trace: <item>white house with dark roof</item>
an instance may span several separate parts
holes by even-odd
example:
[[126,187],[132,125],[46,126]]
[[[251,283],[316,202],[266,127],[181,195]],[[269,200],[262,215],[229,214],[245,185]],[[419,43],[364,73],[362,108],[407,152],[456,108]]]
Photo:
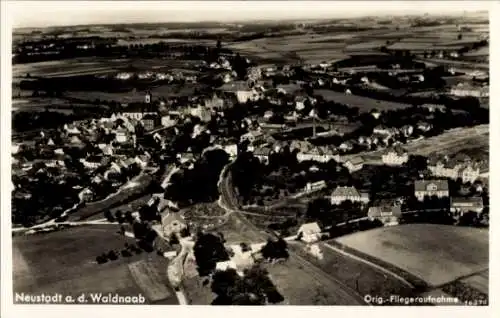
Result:
[[258,148],[254,150],[254,156],[259,159],[260,162],[267,165],[269,162],[269,156],[271,155],[272,151],[272,149],[268,147],[264,147],[262,148]]
[[401,147],[400,146],[396,146],[392,148],[387,150],[382,156],[382,162],[387,165],[396,166],[401,165],[407,162],[409,157],[407,152]]
[[423,104],[419,106],[419,107],[427,109],[428,111],[432,113],[437,111],[444,112],[446,111],[446,106],[441,104]]
[[240,142],[247,141],[248,141],[251,143],[255,143],[255,142],[263,140],[265,137],[265,136],[262,132],[258,131],[251,131],[247,133],[242,135],[240,138]]
[[337,205],[344,201],[359,202],[365,204],[369,202],[369,197],[367,193],[361,193],[353,186],[339,186],[331,193],[330,201],[332,205]]
[[304,190],[306,192],[310,192],[325,188],[326,186],[326,182],[323,180],[319,180],[321,181],[313,182],[308,182],[305,187]]
[[347,160],[344,164],[344,165],[351,173],[362,169],[364,164],[364,161],[362,157],[358,156],[352,158]]
[[297,233],[297,237],[300,237],[301,240],[307,243],[313,243],[319,241],[321,237],[321,229],[316,221],[311,223],[308,223],[304,224],[299,228]]
[[483,201],[482,197],[451,197],[450,200],[450,211],[456,216],[460,216],[467,212],[474,212],[479,214],[483,211],[484,207]]
[[389,205],[391,204],[381,204],[381,205],[369,207],[367,215],[370,221],[377,220],[381,221],[385,226],[393,225],[397,225],[399,223],[399,219],[402,215],[400,206],[395,204]]
[[435,196],[439,198],[449,197],[449,189],[448,180],[416,180],[414,184],[414,195],[419,201],[423,201],[426,196],[428,197]]

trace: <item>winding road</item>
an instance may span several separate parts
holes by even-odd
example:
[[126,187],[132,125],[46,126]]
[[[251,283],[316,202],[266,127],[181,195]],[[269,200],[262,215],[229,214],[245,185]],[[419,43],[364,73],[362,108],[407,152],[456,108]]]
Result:
[[[326,273],[315,265],[304,258],[289,250],[290,259],[300,264],[301,268],[305,271],[321,284],[325,285],[338,301],[337,304],[342,305],[367,305],[362,296],[358,294],[355,290],[347,286],[337,279]],[[264,242],[270,237],[277,237],[272,233],[266,232],[266,234],[247,219],[244,217],[245,211],[240,210],[239,205],[233,193],[233,187],[231,183],[231,178],[230,171],[232,162],[225,167],[221,173],[221,177],[218,184],[220,193],[220,198],[218,203],[221,208],[235,217],[249,228]]]

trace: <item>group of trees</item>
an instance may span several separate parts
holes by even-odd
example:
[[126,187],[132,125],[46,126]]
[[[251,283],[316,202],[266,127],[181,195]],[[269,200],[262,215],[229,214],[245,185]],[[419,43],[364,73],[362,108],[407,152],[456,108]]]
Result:
[[224,150],[217,149],[205,152],[201,158],[197,160],[192,169],[185,169],[180,173],[172,175],[171,184],[167,189],[166,194],[167,198],[182,205],[186,205],[203,202],[211,202],[217,199],[219,195],[217,184],[220,173],[225,165],[230,161],[228,155]]
[[142,253],[143,250],[144,249],[134,244],[125,243],[125,248],[120,251],[116,250],[112,250],[108,252],[102,254],[96,257],[95,261],[99,264],[103,264],[108,262],[109,261],[113,261],[118,260],[119,256],[126,258],[133,256],[135,254],[137,255]]
[[69,114],[57,111],[52,111],[46,110],[41,112],[25,111],[14,112],[12,116],[12,130],[15,132],[24,132],[40,128],[51,129],[59,127],[69,123],[96,115],[94,112],[88,110],[84,113],[80,112],[79,114],[74,113],[69,113]]
[[203,277],[209,275],[215,270],[217,262],[229,260],[229,256],[224,246],[224,242],[223,237],[209,233],[198,233],[196,241],[193,249],[199,275]]
[[262,247],[261,251],[260,251],[264,259],[270,260],[287,259],[288,259],[289,256],[287,243],[281,238],[277,240],[268,239],[267,244]]
[[332,205],[328,199],[322,198],[318,198],[308,203],[308,205],[305,217],[307,222],[318,222],[322,227],[326,227],[358,218],[366,216],[366,211],[362,209],[360,204],[356,202],[345,201],[338,205]]
[[267,271],[257,265],[245,271],[243,277],[239,276],[237,272],[233,269],[229,269],[225,271],[216,271],[214,274],[211,289],[217,296],[212,303],[212,305],[257,305],[274,304],[282,302],[284,298],[278,291],[269,277]]

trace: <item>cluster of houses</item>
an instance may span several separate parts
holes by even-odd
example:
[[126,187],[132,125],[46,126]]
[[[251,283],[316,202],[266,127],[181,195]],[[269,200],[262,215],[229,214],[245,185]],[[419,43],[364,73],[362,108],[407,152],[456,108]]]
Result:
[[114,78],[119,80],[124,81],[130,80],[135,78],[139,80],[147,80],[154,81],[152,80],[161,81],[165,81],[169,83],[176,81],[184,81],[188,83],[196,83],[197,79],[197,75],[187,75],[180,72],[169,73],[161,72],[146,71],[144,72],[120,72],[114,75]]
[[[401,206],[402,200],[385,200],[381,201],[376,204],[370,204],[370,199],[367,193],[364,193],[352,186],[338,186],[331,194],[329,198],[332,205],[338,205],[346,201],[361,203],[361,207],[368,207],[366,219],[371,221],[378,220],[385,226],[390,226],[399,224],[399,220],[404,213],[410,213],[414,211],[402,211]],[[478,215],[484,210],[484,205],[482,197],[478,196],[466,197],[450,197],[449,185],[447,180],[435,179],[437,180],[416,180],[414,183],[414,196],[420,201],[424,201],[426,197],[433,197],[450,199],[450,211],[456,219],[468,212],[472,212]],[[317,222],[302,224],[297,233],[297,237],[307,243],[313,243],[321,239],[322,230]],[[312,183],[308,187],[312,187]]]
[[[134,119],[130,119],[125,116],[113,116],[109,118],[94,119],[67,124],[54,132],[41,132],[39,137],[35,139],[35,145],[13,145],[12,154],[13,174],[26,177],[31,180],[29,175],[34,169],[38,172],[43,172],[49,176],[54,175],[62,178],[58,183],[65,184],[64,175],[70,175],[74,165],[67,167],[69,162],[78,162],[83,168],[86,174],[91,176],[89,184],[73,186],[74,190],[78,192],[78,196],[81,201],[91,201],[97,193],[94,189],[104,182],[110,183],[112,187],[120,187],[123,183],[123,175],[135,169],[136,173],[147,166],[151,159],[150,153],[136,149],[136,143]],[[29,160],[22,154],[27,151],[36,152],[35,160]]]
[[454,180],[461,179],[465,183],[469,182],[473,183],[481,176],[481,167],[480,163],[474,161],[469,157],[460,153],[459,155],[453,157],[434,155],[429,158],[428,167],[433,176],[449,178]]

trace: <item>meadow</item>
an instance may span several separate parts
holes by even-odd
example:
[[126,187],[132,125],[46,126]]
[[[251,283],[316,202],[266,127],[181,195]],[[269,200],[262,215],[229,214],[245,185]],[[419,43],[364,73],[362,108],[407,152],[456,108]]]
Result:
[[363,254],[382,260],[424,280],[429,286],[439,286],[465,276],[470,275],[488,268],[489,257],[488,238],[488,230],[464,227],[428,224],[410,224],[376,229],[357,233],[338,238],[336,242],[358,251]]
[[328,101],[332,101],[350,106],[351,107],[358,107],[361,112],[368,112],[373,109],[384,110],[393,110],[402,109],[412,106],[408,104],[386,101],[378,100],[367,97],[339,92],[331,90],[321,89],[315,89],[314,93],[321,96]]
[[[142,253],[128,258],[120,257],[117,260],[98,265],[95,260],[96,256],[111,250],[122,251],[125,243],[134,244],[135,240],[117,234],[114,227],[107,225],[97,226],[93,225],[66,229],[50,233],[13,237],[13,284],[14,292],[37,293],[59,293],[76,296],[82,293],[117,293],[123,296],[136,296],[140,293],[147,298],[147,303],[176,304],[176,299],[164,273],[167,265],[166,259],[155,254]],[[161,286],[155,285],[157,290],[162,292],[161,297],[159,292],[151,293],[149,284],[152,280]],[[140,267],[130,264],[146,264],[147,270],[144,270],[144,266]],[[130,266],[135,269],[131,272]],[[150,278],[146,279],[149,274]]]

